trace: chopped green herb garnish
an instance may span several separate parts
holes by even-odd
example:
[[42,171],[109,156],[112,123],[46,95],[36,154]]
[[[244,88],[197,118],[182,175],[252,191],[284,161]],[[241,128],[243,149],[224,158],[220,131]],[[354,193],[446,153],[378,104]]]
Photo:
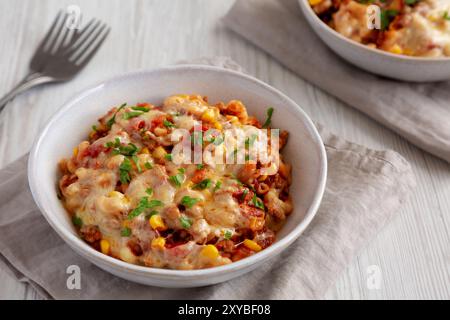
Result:
[[244,190],[241,197],[241,201],[244,201],[249,191],[248,189],[244,189]]
[[405,3],[408,5],[413,5],[419,0],[405,0]]
[[443,19],[448,20],[450,21],[450,17],[448,13],[448,11],[445,11],[443,15]]
[[92,128],[93,131],[98,131],[98,129],[96,125],[93,125]]
[[198,183],[192,188],[197,189],[203,190],[210,187],[212,184],[212,183],[211,179],[205,179],[203,180],[199,183]]
[[79,217],[75,215],[72,217],[72,221],[74,225],[78,227],[82,227],[83,223],[82,219]]
[[274,109],[271,106],[267,111],[267,118],[262,127],[265,128],[269,127],[271,123],[271,119],[273,114]]
[[214,192],[220,189],[220,188],[222,184],[222,182],[221,181],[217,181],[215,187],[214,188]]
[[152,169],[153,167],[153,166],[150,162],[146,161],[144,165],[146,169]]
[[134,144],[130,143],[126,146],[120,146],[119,148],[120,154],[128,156],[132,156],[136,154],[138,151],[138,149]]
[[391,10],[381,10],[380,18],[381,22],[381,28],[382,30],[386,30],[388,28],[391,21],[399,12],[398,10],[393,10],[389,9]]
[[139,163],[139,158],[135,155],[134,155],[131,157],[136,166],[137,170],[139,173],[143,171],[142,170]]
[[135,106],[131,107],[132,110],[144,112],[148,112],[150,109],[149,107],[141,106]]
[[109,148],[113,148],[112,153],[116,155],[121,154],[127,156],[131,156],[135,155],[138,151],[138,149],[134,144],[130,143],[127,145],[121,145],[120,139],[116,137],[114,142],[110,141],[105,144],[105,147]]
[[159,200],[148,200],[148,197],[144,197],[142,198],[141,198],[139,203],[137,207],[130,212],[128,216],[128,219],[132,219],[138,216],[142,213],[147,209],[149,209],[153,208],[157,206],[161,206],[164,204]]
[[117,110],[112,117],[108,120],[106,124],[108,128],[111,128],[112,126],[115,122],[116,114],[127,105],[127,103],[123,103]]
[[248,148],[252,146],[255,142],[258,136],[257,134],[253,134],[253,135],[245,140],[245,146]]
[[165,127],[166,126],[167,128],[171,128],[176,126],[171,122],[165,119],[164,119],[163,123]]
[[224,234],[224,238],[227,240],[231,239],[232,235],[232,232],[229,230],[227,230]]
[[125,184],[131,181],[131,179],[130,172],[132,168],[130,160],[128,158],[124,158],[124,160],[123,161],[119,167],[119,172],[120,180],[122,184]]
[[181,204],[186,207],[189,208],[190,208],[198,202],[201,200],[197,198],[193,198],[188,196],[184,196],[181,201]]
[[129,237],[131,234],[131,229],[127,227],[125,227],[121,229],[121,236],[124,237]]
[[181,226],[185,229],[189,229],[190,228],[192,224],[192,220],[187,217],[183,216],[182,216],[179,218]]
[[179,168],[178,171],[179,173],[184,174],[186,170],[184,169],[186,168]]
[[252,202],[248,204],[253,204],[255,207],[260,209],[263,210],[265,209],[263,202],[255,195],[254,194],[251,201]]
[[166,160],[171,161],[173,160],[173,158],[172,154],[166,154],[165,157]]
[[200,170],[204,168],[204,164],[197,164],[196,166],[197,170]]
[[143,112],[139,111],[133,111],[129,112],[126,112],[123,117],[126,120],[128,120],[132,118],[137,117],[143,114]]
[[153,189],[152,188],[148,188],[144,191],[149,195],[152,195],[153,193]]
[[173,176],[170,176],[169,179],[173,184],[179,187],[181,186],[185,178],[186,177],[182,174],[180,173]]

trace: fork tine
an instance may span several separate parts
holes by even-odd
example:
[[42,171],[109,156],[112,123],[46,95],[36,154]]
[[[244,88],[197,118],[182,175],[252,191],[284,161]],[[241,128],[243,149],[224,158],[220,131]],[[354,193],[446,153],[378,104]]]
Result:
[[[78,28],[73,28],[69,34],[68,40],[63,43],[64,49],[65,49],[74,43],[78,39],[81,34],[82,33],[78,31]],[[81,22],[83,14],[81,13],[79,18]]]
[[58,39],[58,37],[61,31],[64,27],[64,14],[59,14],[58,16],[58,20],[46,44],[43,48],[43,51],[52,52],[52,49],[55,45]]
[[40,43],[36,51],[36,52],[43,51],[43,50],[50,38],[57,24],[62,13],[62,11],[59,11],[57,15],[53,21],[51,27],[50,27],[42,41]]
[[90,48],[95,42],[97,39],[102,33],[105,30],[106,26],[105,24],[99,24],[101,25],[91,32],[90,32],[89,36],[85,38],[85,39],[81,45],[80,43],[79,49],[75,52],[73,52],[72,57],[69,59],[75,62],[79,60]]
[[67,49],[71,56],[72,55],[80,48],[83,46],[92,34],[98,27],[101,23],[101,22],[95,19],[92,19],[82,30],[78,35],[76,39],[72,42],[71,46]]
[[91,51],[80,61],[79,60],[79,64],[80,69],[87,65],[87,64],[93,57],[99,49],[109,34],[109,33],[111,29],[108,27],[101,37],[98,40],[96,45],[92,47]]
[[[62,38],[59,47],[58,45],[58,49],[63,48],[65,47],[65,43],[68,41],[70,43],[72,38],[73,38],[74,33],[75,33],[72,29],[67,26],[66,26],[64,34]],[[67,14],[65,21],[67,23],[69,17]],[[68,39],[70,40],[67,40]]]
[[60,26],[57,30],[55,36],[53,37],[53,41],[48,51],[50,52],[54,52],[63,44],[64,38],[62,39],[60,39],[61,32],[65,29],[65,33],[64,37],[65,37],[69,29],[66,25],[66,24],[68,17],[68,13],[65,13],[62,19],[61,25]]

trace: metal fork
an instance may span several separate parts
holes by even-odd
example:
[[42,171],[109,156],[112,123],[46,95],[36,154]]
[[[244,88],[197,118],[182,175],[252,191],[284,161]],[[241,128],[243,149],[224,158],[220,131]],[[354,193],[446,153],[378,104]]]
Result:
[[83,29],[79,30],[69,27],[68,22],[70,17],[68,13],[64,13],[60,11],[51,26],[49,30],[32,57],[29,67],[29,72],[20,83],[13,88],[10,92],[0,99],[0,113],[6,104],[6,103],[22,92],[38,85],[53,82],[62,82],[70,80],[86,66],[99,49],[109,33],[110,29],[107,25],[93,18]]

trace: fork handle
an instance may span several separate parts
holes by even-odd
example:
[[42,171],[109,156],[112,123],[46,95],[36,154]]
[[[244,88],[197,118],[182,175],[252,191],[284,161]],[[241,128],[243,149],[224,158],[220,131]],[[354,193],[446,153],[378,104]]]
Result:
[[14,97],[22,92],[27,90],[35,86],[45,83],[52,82],[53,80],[51,77],[44,76],[39,73],[30,73],[21,81],[8,93],[0,99],[0,113],[8,102],[14,98]]

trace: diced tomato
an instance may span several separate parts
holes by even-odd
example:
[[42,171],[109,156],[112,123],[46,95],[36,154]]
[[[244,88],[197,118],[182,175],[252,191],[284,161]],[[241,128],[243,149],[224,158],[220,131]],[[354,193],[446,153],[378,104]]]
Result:
[[96,158],[101,152],[105,152],[107,149],[104,145],[100,144],[93,144],[84,150],[82,157],[87,157]]
[[146,122],[143,120],[139,118],[134,118],[130,121],[131,127],[132,129],[136,131],[137,131],[146,127]]
[[156,127],[160,127],[162,126],[164,121],[166,118],[166,116],[164,115],[160,115],[151,120],[150,130],[153,131]]
[[207,173],[207,169],[205,168],[201,168],[203,169],[196,170],[191,180],[195,183],[199,183],[204,180]]
[[233,262],[237,261],[252,255],[254,252],[248,248],[242,245],[240,245],[235,251],[232,256],[231,258]]

